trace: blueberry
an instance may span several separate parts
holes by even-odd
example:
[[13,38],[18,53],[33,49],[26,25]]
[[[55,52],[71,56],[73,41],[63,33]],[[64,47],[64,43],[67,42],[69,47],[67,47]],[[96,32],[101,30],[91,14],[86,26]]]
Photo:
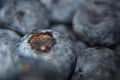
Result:
[[47,6],[51,13],[51,14],[50,18],[52,22],[59,23],[68,23],[72,22],[73,14],[74,16],[74,11],[76,11],[76,10],[79,6],[84,0],[40,0],[41,2]]
[[0,80],[8,80],[6,79],[11,80],[14,76],[15,78],[15,74],[16,76],[18,71],[17,70],[17,64],[16,66],[17,62],[17,58],[14,53],[16,45],[16,43],[20,40],[20,36],[14,32],[10,30],[0,29]]
[[72,30],[71,31],[70,26],[62,25],[64,24],[58,24],[60,25],[55,25],[51,27],[51,29],[62,34],[67,38],[71,39],[72,41],[76,41],[76,36]]
[[[74,17],[73,23],[74,25],[74,30],[78,35],[80,38],[89,43],[92,45],[98,45],[111,46],[117,44],[119,41],[120,36],[120,32],[118,31],[120,31],[119,26],[116,25],[116,20],[113,16],[111,8],[112,3],[110,4],[111,1],[104,0],[100,1],[96,0],[92,0],[87,2],[82,5],[81,6],[81,7],[76,13]],[[109,1],[109,5],[108,3]]]
[[120,2],[119,0],[115,0],[117,1],[114,1],[114,4],[112,9],[114,14],[114,17],[118,20],[116,20],[118,25],[120,26],[120,22],[119,24],[120,18],[120,4],[119,6]]
[[120,56],[120,45],[119,45],[115,47],[114,50],[116,55]]
[[[89,48],[85,49],[79,57],[77,63],[76,69],[75,72],[79,72],[77,73],[81,74],[82,77],[80,77],[86,80],[119,80],[119,74],[120,76],[119,69],[120,67],[119,62],[120,58],[113,53],[115,52],[107,48],[94,47],[96,48]],[[78,75],[77,77],[79,77]],[[82,80],[81,78],[80,80]]]
[[0,9],[3,8],[3,7],[7,2],[11,2],[8,0],[0,0]]
[[77,57],[79,57],[81,55],[82,51],[84,51],[87,47],[88,49],[88,45],[82,41],[78,40],[80,41],[74,42],[74,45]]
[[[52,79],[50,80],[68,80],[71,76],[71,74],[74,68],[76,59],[75,53],[73,51],[72,42],[68,39],[66,38],[62,35],[57,32],[50,30],[35,30],[37,31],[33,31],[33,32],[26,35],[22,38],[17,47],[16,51],[18,52],[17,54],[21,57],[25,59],[27,58],[38,59],[38,60],[36,60],[38,65],[42,64],[46,65],[46,67],[46,69],[45,69],[45,67],[41,67],[42,70],[43,68],[43,70],[49,69],[52,74],[56,74],[56,73],[59,74],[57,78],[56,79]],[[50,70],[49,68],[48,64],[52,66],[53,66],[51,71],[51,67]],[[36,68],[34,69],[40,69],[38,68],[40,67]],[[51,78],[53,77],[54,78],[54,76],[51,76]],[[42,60],[39,60],[40,58]],[[53,69],[55,69],[55,73],[54,70]],[[45,79],[48,80],[49,80],[49,79]]]
[[1,44],[0,48],[1,46],[0,51],[2,51],[4,54],[4,52],[7,53],[14,53],[14,50],[16,47],[17,42],[20,40],[20,36],[15,32],[10,30],[4,29],[0,29],[0,46]]
[[0,23],[6,28],[14,30],[22,34],[24,34],[30,32],[35,29],[40,29],[38,28],[42,29],[47,28],[49,23],[48,16],[49,13],[45,7],[37,0],[13,0],[6,2],[3,6],[0,11]]
[[[59,75],[60,75],[55,65],[51,64],[49,61],[45,61],[45,60],[38,58],[40,59],[37,59],[33,58],[35,59],[31,58],[19,58],[22,60],[18,62],[20,63],[18,70],[19,68],[20,73],[21,74],[17,75],[17,79],[15,80],[41,80],[39,79],[44,80],[59,80],[59,77],[61,79]],[[51,73],[52,71],[52,75]]]

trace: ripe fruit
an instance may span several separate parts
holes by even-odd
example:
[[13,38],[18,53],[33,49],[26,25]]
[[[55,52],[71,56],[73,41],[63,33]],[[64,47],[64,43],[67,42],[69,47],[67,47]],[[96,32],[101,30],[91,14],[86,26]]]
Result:
[[107,48],[94,47],[92,48],[88,48],[84,50],[81,54],[78,59],[76,68],[75,72],[79,72],[77,71],[82,70],[78,73],[81,74],[83,79],[79,79],[81,80],[85,79],[86,80],[119,80],[119,76],[120,74],[119,72],[120,68],[119,70],[120,66],[119,63],[120,59],[119,57],[115,55],[113,51]]
[[40,0],[50,11],[51,12],[50,17],[51,21],[57,23],[68,23],[72,22],[73,17],[74,13],[79,7],[79,5],[85,0]]
[[66,26],[66,25],[61,24],[59,25],[55,25],[50,28],[51,29],[62,34],[67,38],[71,39],[72,41],[76,41],[76,36],[72,30],[71,31],[70,26]]
[[97,45],[112,46],[118,43],[120,38],[120,29],[118,25],[116,25],[116,20],[113,16],[111,8],[110,3],[107,3],[110,1],[103,1],[105,0],[101,1],[93,0],[94,1],[89,1],[83,4],[81,8],[79,9],[75,15],[73,22],[74,26],[73,28],[80,38],[92,45]]
[[14,53],[16,45],[16,43],[20,40],[20,36],[14,32],[9,30],[1,29],[0,30],[0,80],[10,80],[17,75],[17,63],[15,62],[17,62],[16,58],[17,58]]
[[4,5],[2,7],[0,11],[0,22],[3,27],[14,30],[22,34],[26,34],[26,33],[30,32],[35,29],[43,29],[47,28],[49,23],[48,18],[48,14],[49,14],[45,7],[37,0],[12,0],[10,1],[6,1]]
[[[74,52],[73,51],[72,42],[60,34],[51,30],[39,30],[35,31],[29,34],[25,35],[19,43],[17,49],[18,55],[23,58],[26,59],[26,58],[37,59],[36,61],[39,63],[37,63],[38,65],[42,64],[46,65],[46,68],[42,66],[41,68],[40,66],[40,69],[45,70],[47,69],[50,70],[50,73],[54,74],[58,74],[56,79],[54,79],[54,75],[53,78],[54,80],[68,80],[71,76],[71,72],[72,74],[75,65],[76,57]],[[48,64],[54,67],[50,68],[49,68]],[[53,68],[54,70],[55,68],[55,73],[54,72]],[[46,72],[47,74],[47,71]]]

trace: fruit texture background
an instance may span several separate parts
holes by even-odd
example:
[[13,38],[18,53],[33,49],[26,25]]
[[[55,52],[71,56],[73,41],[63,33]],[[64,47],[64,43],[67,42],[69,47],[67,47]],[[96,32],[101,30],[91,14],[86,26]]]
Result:
[[0,0],[0,80],[120,80],[120,0]]

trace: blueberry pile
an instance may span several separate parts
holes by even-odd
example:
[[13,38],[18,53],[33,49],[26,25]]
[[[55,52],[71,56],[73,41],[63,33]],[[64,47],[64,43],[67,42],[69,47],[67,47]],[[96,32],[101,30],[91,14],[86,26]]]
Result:
[[0,0],[0,80],[120,80],[120,0]]

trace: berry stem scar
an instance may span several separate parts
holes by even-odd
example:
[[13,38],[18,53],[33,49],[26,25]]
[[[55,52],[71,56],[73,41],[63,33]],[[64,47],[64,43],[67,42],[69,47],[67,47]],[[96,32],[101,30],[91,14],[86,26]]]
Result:
[[47,33],[35,33],[31,38],[29,41],[29,43],[32,47],[33,48],[37,50],[38,51],[46,52],[50,50],[55,44],[56,42],[54,38],[53,37],[50,32],[45,32]]

